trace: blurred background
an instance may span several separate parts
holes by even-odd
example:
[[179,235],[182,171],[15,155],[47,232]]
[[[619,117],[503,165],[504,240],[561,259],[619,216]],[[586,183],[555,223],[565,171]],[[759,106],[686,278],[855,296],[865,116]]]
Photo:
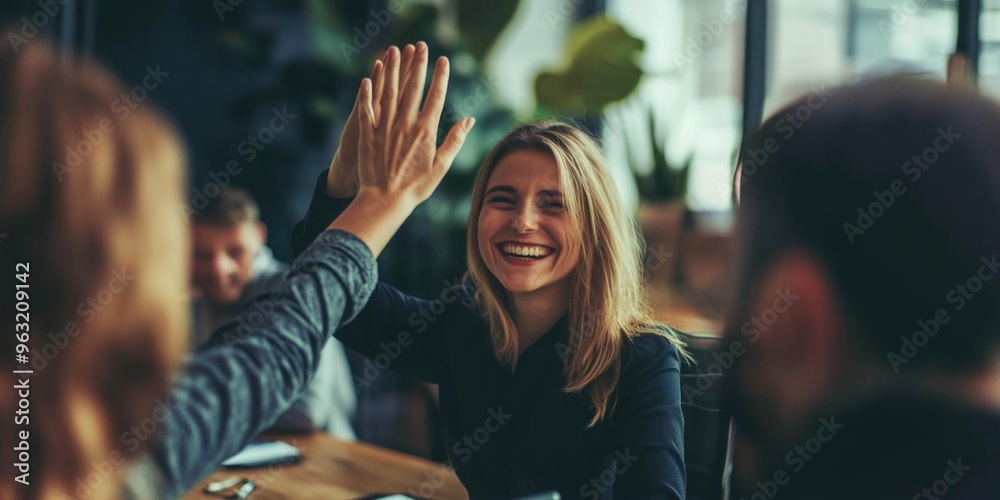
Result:
[[[305,214],[317,175],[329,164],[361,79],[386,46],[426,40],[433,55],[449,55],[453,70],[443,129],[465,116],[475,116],[478,123],[442,187],[406,223],[380,261],[384,279],[416,295],[434,297],[465,270],[464,241],[470,189],[475,170],[489,148],[516,123],[549,117],[573,121],[599,138],[624,196],[637,218],[648,244],[647,274],[658,317],[688,332],[711,334],[719,331],[734,250],[731,240],[732,178],[740,143],[767,113],[802,93],[821,94],[827,87],[899,71],[944,81],[953,52],[967,54],[966,73],[982,92],[1000,99],[1000,0],[399,0],[4,0],[0,6],[0,22],[8,26],[6,41],[16,47],[41,35],[104,62],[133,90],[112,109],[126,120],[129,107],[156,104],[168,113],[187,142],[189,158],[188,207],[197,207],[225,184],[246,188],[258,199],[276,257],[288,262],[290,228]],[[407,383],[382,376],[382,388],[362,397],[358,434],[363,439],[424,456],[444,458],[434,431],[433,389],[406,391]],[[378,415],[395,415],[398,424],[379,422]]]

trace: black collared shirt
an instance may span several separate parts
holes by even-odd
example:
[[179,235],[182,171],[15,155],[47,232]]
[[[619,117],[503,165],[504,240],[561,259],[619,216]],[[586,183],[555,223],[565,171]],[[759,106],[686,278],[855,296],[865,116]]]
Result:
[[[680,405],[679,352],[665,337],[644,334],[623,346],[620,381],[610,403],[608,417],[591,429],[586,428],[595,411],[586,392],[570,394],[564,391],[563,359],[568,349],[568,317],[562,319],[520,355],[516,371],[498,361],[492,352],[489,326],[462,285],[444,289],[435,301],[419,299],[380,281],[370,300],[354,321],[335,333],[346,346],[372,358],[355,381],[360,391],[383,370],[392,369],[438,385],[449,460],[472,498],[506,498],[555,490],[564,498],[606,499],[635,498],[678,499],[684,497],[683,419]],[[309,212],[292,233],[295,252],[309,244],[351,201],[325,197],[326,172],[319,177]],[[428,496],[435,486],[431,477],[407,491],[410,495]]]

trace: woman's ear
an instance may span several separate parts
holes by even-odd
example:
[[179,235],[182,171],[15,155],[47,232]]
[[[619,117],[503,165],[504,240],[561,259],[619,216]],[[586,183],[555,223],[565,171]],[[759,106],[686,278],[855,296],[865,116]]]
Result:
[[789,432],[806,423],[800,422],[826,400],[833,397],[837,379],[847,358],[844,324],[833,286],[820,262],[812,253],[801,248],[782,254],[768,267],[751,296],[748,320],[761,332],[754,345],[748,348],[748,355],[740,374],[742,384],[750,397],[757,399],[753,405],[767,412],[774,423]]

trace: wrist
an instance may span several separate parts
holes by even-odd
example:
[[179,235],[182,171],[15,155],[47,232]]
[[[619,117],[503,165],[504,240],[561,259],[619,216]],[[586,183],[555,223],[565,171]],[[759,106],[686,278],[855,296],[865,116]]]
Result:
[[412,212],[420,202],[407,196],[398,193],[394,194],[390,194],[373,187],[364,187],[355,192],[355,200],[361,203],[377,206],[389,211],[397,211],[404,212],[408,214]]

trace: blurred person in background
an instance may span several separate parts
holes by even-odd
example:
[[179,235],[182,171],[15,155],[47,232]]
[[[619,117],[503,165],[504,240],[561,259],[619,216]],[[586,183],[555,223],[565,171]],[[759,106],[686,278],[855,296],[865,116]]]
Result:
[[[46,365],[37,364],[30,379],[30,413],[23,427],[5,415],[0,436],[5,464],[14,464],[14,440],[26,430],[31,453],[29,486],[15,481],[9,465],[0,472],[0,498],[62,498],[87,492],[93,498],[116,498],[118,481],[101,479],[86,486],[89,474],[120,474],[119,466],[127,456],[118,436],[150,415],[165,392],[186,346],[187,236],[179,208],[182,198],[184,153],[174,130],[150,106],[135,110],[126,126],[118,126],[110,105],[124,90],[112,76],[92,63],[63,57],[40,40],[15,52],[6,43],[0,49],[0,233],[9,234],[0,245],[0,265],[4,287],[0,319],[4,331],[29,331],[28,347],[36,354],[49,346],[60,348]],[[14,363],[15,335],[2,335],[3,368],[0,372],[4,413],[17,406],[17,392],[6,389],[22,382],[11,371],[30,367]],[[11,279],[17,263],[27,263],[29,315],[15,318]],[[85,305],[103,292],[111,299]],[[116,271],[123,282],[111,284]]]
[[[462,119],[438,149],[436,121],[444,108],[448,64],[437,67],[421,122],[380,127],[379,133],[424,138],[407,144],[421,159],[408,162],[404,171],[394,162],[361,161],[358,198],[294,261],[268,319],[249,331],[227,322],[219,336],[237,341],[206,346],[181,365],[188,337],[189,233],[183,219],[184,152],[175,131],[148,105],[132,111],[127,127],[117,125],[110,105],[125,89],[99,65],[57,52],[40,39],[16,51],[0,46],[0,233],[5,234],[0,259],[6,290],[14,290],[16,263],[29,263],[30,319],[16,317],[13,294],[1,296],[0,323],[5,332],[28,331],[29,336],[0,335],[0,381],[6,388],[25,383],[12,371],[27,368],[15,361],[16,344],[27,344],[33,354],[57,345],[57,355],[30,377],[30,418],[21,423],[5,417],[0,428],[0,447],[7,464],[0,473],[0,498],[172,498],[184,492],[274,422],[306,390],[332,332],[354,316],[368,298],[377,280],[376,258],[415,207],[428,198],[446,173],[473,123]],[[30,477],[15,482],[16,447],[21,439],[30,447]],[[11,415],[19,404],[19,391],[0,392],[1,407]],[[81,303],[113,293],[93,315],[80,316]],[[358,99],[371,101],[371,81],[363,79]],[[423,95],[423,87],[399,93],[401,98]],[[117,271],[128,283],[108,284]],[[361,137],[374,133],[369,125]]]
[[[420,380],[438,384],[450,464],[473,498],[505,498],[557,490],[563,498],[684,498],[683,418],[680,405],[679,370],[684,351],[676,332],[654,321],[644,295],[640,240],[595,142],[584,132],[563,123],[545,122],[521,126],[500,140],[483,163],[473,189],[467,241],[468,280],[447,286],[438,300],[418,299],[381,281],[358,318],[335,334],[349,347]],[[358,161],[354,145],[373,148],[384,160],[405,164],[421,157],[406,155],[408,137],[385,135],[368,144],[355,133],[363,116],[373,111],[354,109],[331,167],[320,174],[309,211],[292,235],[296,252],[311,242],[331,218],[357,203]],[[392,104],[397,89],[423,83],[429,48],[421,43],[388,50],[394,55],[376,78],[376,112],[388,123],[421,120],[417,100]]]
[[840,499],[997,499],[1000,487],[1000,224],[1000,105],[978,94],[912,78],[892,77],[840,89],[798,129],[790,129],[784,117],[808,106],[807,96],[790,104],[764,123],[746,149],[771,153],[762,164],[745,154],[738,174],[740,282],[723,349],[735,367],[729,378],[737,433],[737,498]]
[[[192,305],[191,347],[196,348],[208,341],[214,331],[226,322],[239,320],[240,311],[257,299],[268,301],[266,294],[279,288],[289,267],[275,258],[266,244],[267,234],[266,226],[260,221],[258,205],[249,193],[239,188],[221,188],[218,196],[210,199],[204,208],[193,213],[191,228],[193,253],[192,282],[195,298]],[[319,368],[305,395],[300,399],[273,424],[271,431],[306,432],[319,429],[345,439],[355,439],[351,416],[357,404],[351,371],[343,346],[332,338],[323,349]]]

